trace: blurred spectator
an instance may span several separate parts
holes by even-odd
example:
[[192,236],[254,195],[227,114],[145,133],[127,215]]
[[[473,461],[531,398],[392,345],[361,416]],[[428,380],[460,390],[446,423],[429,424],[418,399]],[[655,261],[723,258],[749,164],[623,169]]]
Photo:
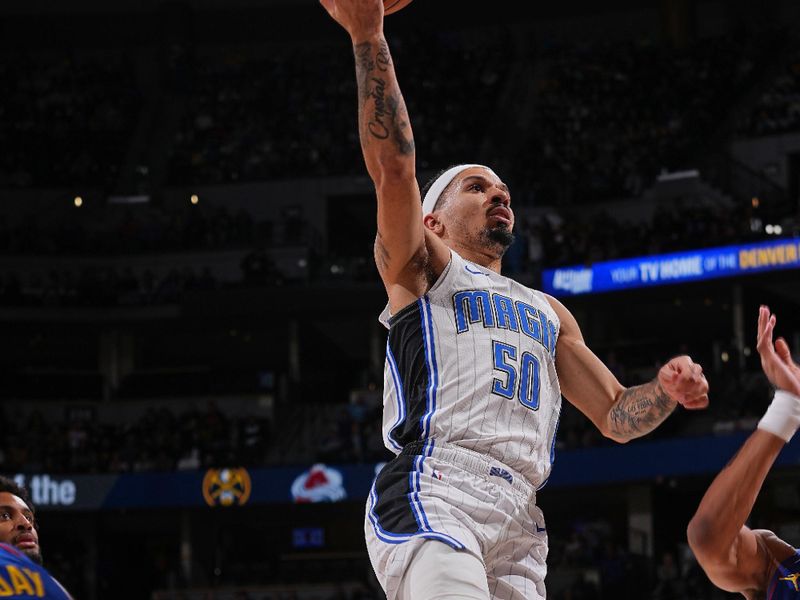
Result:
[[282,279],[276,267],[274,262],[263,248],[259,248],[252,251],[245,255],[241,263],[241,267],[245,284],[253,285],[276,285],[281,283]]
[[760,136],[795,131],[800,128],[800,37],[795,32],[784,63],[778,74],[762,86],[760,93],[753,105],[739,123],[737,133],[741,136]]
[[240,444],[242,448],[242,458],[245,465],[257,465],[263,462],[266,449],[267,436],[269,435],[267,423],[253,415],[251,415],[242,420],[240,427]]
[[652,596],[654,600],[678,600],[684,598],[683,588],[683,584],[673,552],[664,552],[661,557],[661,560],[656,569],[656,585]]
[[772,29],[737,32],[698,40],[687,47],[679,49],[647,39],[559,44],[550,45],[537,55],[546,69],[536,104],[536,128],[528,134],[524,147],[532,149],[519,157],[527,163],[514,170],[529,174],[524,186],[550,197],[550,201],[585,205],[614,199],[638,197],[651,184],[662,169],[677,170],[691,166],[686,164],[720,126],[719,115],[744,93],[759,67],[773,60],[781,37]]
[[0,147],[15,149],[0,155],[0,188],[33,188],[84,185],[109,191],[115,183],[143,103],[141,94],[135,80],[136,70],[132,59],[125,53],[105,51],[89,58],[62,52],[52,53],[42,50],[35,54],[6,53],[0,67],[0,78],[4,83],[4,93],[0,99]]
[[[185,86],[176,92],[185,97],[186,107],[174,139],[174,146],[168,161],[170,183],[227,183],[243,181],[337,175],[361,175],[363,167],[356,137],[355,116],[350,110],[331,119],[329,112],[332,98],[344,98],[356,93],[353,80],[339,76],[353,68],[348,57],[316,47],[288,47],[272,46],[267,53],[249,52],[243,47],[200,57],[183,67]],[[425,130],[435,125],[437,136],[418,139],[421,168],[448,164],[474,151],[476,135],[485,136],[489,121],[479,118],[496,110],[496,95],[510,71],[514,49],[505,26],[483,24],[481,43],[468,28],[438,29],[422,24],[417,29],[398,32],[395,42],[409,72],[409,79],[418,89],[408,96],[425,107],[425,111],[409,109],[420,116],[415,125]],[[471,103],[442,101],[460,95],[463,79],[472,81]],[[305,105],[307,110],[286,112],[286,106]],[[296,81],[314,82],[313,93]],[[444,70],[452,75],[446,78],[431,76]],[[440,50],[432,57],[427,50],[433,44]],[[303,74],[299,80],[286,74]],[[462,124],[473,123],[468,132]]]

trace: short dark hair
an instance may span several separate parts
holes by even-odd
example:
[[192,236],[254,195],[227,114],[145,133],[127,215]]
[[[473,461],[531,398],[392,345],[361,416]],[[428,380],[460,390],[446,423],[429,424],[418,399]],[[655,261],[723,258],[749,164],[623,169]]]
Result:
[[6,492],[15,495],[25,502],[25,503],[31,511],[35,513],[35,509],[27,489],[23,486],[16,483],[13,479],[0,475],[0,492]]

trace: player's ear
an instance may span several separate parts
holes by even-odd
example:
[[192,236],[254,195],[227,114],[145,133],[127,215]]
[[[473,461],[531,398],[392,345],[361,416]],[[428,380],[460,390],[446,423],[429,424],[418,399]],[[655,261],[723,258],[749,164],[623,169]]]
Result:
[[423,224],[425,228],[439,235],[443,232],[444,226],[438,218],[436,214],[432,213],[427,215],[423,219]]

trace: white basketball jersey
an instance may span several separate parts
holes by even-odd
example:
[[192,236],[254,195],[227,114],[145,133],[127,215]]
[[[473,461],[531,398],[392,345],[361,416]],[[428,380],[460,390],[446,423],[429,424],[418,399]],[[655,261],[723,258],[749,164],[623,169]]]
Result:
[[552,465],[555,437],[561,405],[561,394],[555,366],[555,351],[560,321],[543,294],[469,261],[451,250],[451,260],[437,281],[425,296],[389,318],[388,305],[379,319],[389,328],[384,376],[383,436],[386,447],[398,454],[407,443],[430,440],[452,444],[494,458],[522,475],[537,488],[546,482]]

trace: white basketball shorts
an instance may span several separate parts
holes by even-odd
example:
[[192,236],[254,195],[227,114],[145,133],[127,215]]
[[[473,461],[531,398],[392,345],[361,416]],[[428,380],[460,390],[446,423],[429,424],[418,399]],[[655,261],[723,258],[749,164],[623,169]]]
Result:
[[[548,544],[542,511],[535,504],[535,489],[517,473],[490,458],[455,446],[429,440],[408,445],[397,457],[385,465],[376,478],[367,501],[365,524],[366,543],[373,568],[389,600],[396,600],[399,589],[422,544],[433,539],[457,551],[471,553],[484,565],[490,598],[497,600],[536,600],[545,598],[545,581]],[[443,572],[439,576],[457,582],[460,574]]]

